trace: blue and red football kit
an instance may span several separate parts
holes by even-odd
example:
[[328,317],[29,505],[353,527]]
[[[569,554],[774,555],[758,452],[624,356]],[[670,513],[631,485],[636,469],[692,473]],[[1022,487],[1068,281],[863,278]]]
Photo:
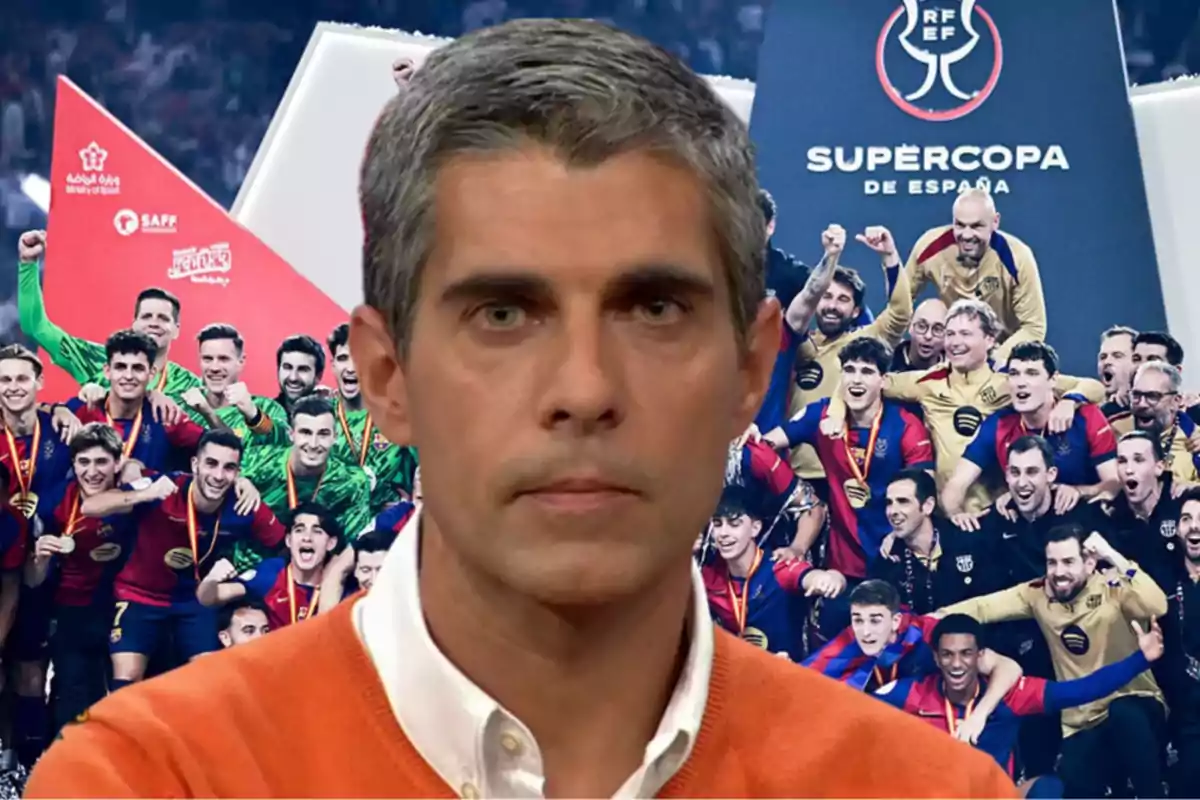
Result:
[[[129,457],[141,462],[147,469],[159,472],[166,471],[171,464],[181,463],[180,455],[192,456],[205,429],[183,414],[180,421],[172,425],[165,425],[157,421],[152,407],[148,400],[144,400],[141,410],[134,419],[110,418],[104,404],[88,405],[76,398],[68,402],[68,406],[84,424],[95,422],[109,424],[117,431],[125,445]],[[128,445],[133,437],[133,446]]]
[[[878,557],[883,540],[892,530],[886,516],[886,492],[888,484],[897,473],[906,468],[934,469],[934,459],[930,437],[924,423],[914,414],[898,404],[884,400],[871,452],[872,429],[852,428],[845,439],[826,437],[820,430],[820,422],[828,413],[829,399],[823,399],[809,405],[797,416],[782,426],[790,447],[805,443],[814,447],[824,467],[829,484],[830,537],[827,566],[850,578],[866,578],[868,562]],[[846,493],[846,483],[857,479],[851,459],[869,487],[869,497],[863,507],[855,509]]]
[[[71,459],[69,447],[55,430],[51,414],[43,411],[38,411],[35,432],[25,436],[14,436],[10,445],[7,435],[0,437],[0,463],[4,463],[10,472],[9,493],[15,500],[20,491],[27,490],[39,495],[55,490],[71,473]],[[32,468],[32,480],[28,487],[22,486],[22,480],[27,480],[31,472],[30,451],[37,438],[37,456]],[[14,446],[16,451],[16,465],[13,456]]]
[[764,433],[782,425],[787,419],[790,400],[794,379],[797,354],[800,346],[805,338],[804,334],[796,332],[784,321],[781,326],[781,342],[774,364],[768,389],[760,409],[755,419],[755,423],[759,430]]
[[934,618],[903,613],[894,639],[877,655],[869,656],[862,651],[851,628],[846,628],[803,662],[804,666],[814,669],[857,690],[871,692],[901,678],[924,676],[936,670],[936,665],[929,639],[938,621]]
[[1044,437],[1053,451],[1059,484],[1074,486],[1091,485],[1098,481],[1096,467],[1115,458],[1116,440],[1108,421],[1099,407],[1092,404],[1083,404],[1078,407],[1071,425],[1065,432],[1059,434],[1026,428],[1019,413],[1011,409],[1003,409],[985,419],[973,439],[965,448],[964,458],[986,472],[996,466],[1001,471],[1007,470],[1008,450],[1012,443],[1026,435],[1035,434]]
[[723,628],[773,653],[783,653],[796,662],[803,658],[803,628],[806,617],[806,605],[802,583],[804,578],[813,568],[811,564],[796,560],[783,560],[772,563],[768,555],[759,549],[753,568],[745,579],[731,576],[724,560],[719,558],[702,568],[710,612],[714,620]]
[[293,580],[289,581],[290,560],[286,558],[270,558],[238,576],[237,580],[245,586],[248,595],[262,601],[268,609],[268,618],[271,629],[275,630],[307,618],[316,613],[316,603],[319,598],[319,587],[301,584]]
[[215,610],[201,606],[195,595],[202,567],[228,555],[236,542],[252,538],[265,548],[276,549],[285,537],[285,529],[265,504],[251,515],[236,514],[234,491],[230,491],[218,513],[209,514],[194,510],[195,543],[191,541],[189,515],[192,475],[177,474],[170,476],[180,490],[165,499],[138,505],[132,512],[137,534],[130,555],[115,579],[114,591],[116,605],[109,647],[115,653],[128,652],[149,655],[155,651],[167,626],[172,627],[181,657],[187,659],[218,648]]
[[[1108,665],[1085,677],[1067,681],[1052,681],[1028,676],[1022,677],[989,717],[976,746],[993,757],[1002,768],[1013,774],[1013,754],[1022,717],[1056,713],[1064,709],[1097,701],[1120,689],[1149,667],[1149,662],[1140,651],[1118,662]],[[905,678],[880,689],[875,695],[892,706],[920,718],[947,733],[969,714],[968,707],[950,703],[943,694],[943,677],[938,673],[923,677]],[[986,681],[981,675],[976,697],[981,697],[986,690]]]
[[750,512],[762,520],[763,530],[759,537],[759,545],[769,549],[790,545],[795,532],[795,524],[783,519],[784,510],[800,486],[800,481],[790,466],[779,454],[763,441],[747,440],[727,465],[726,485],[740,486],[747,494]]
[[415,505],[408,501],[401,501],[380,513],[375,519],[373,529],[377,531],[385,531],[397,533],[405,526],[416,511]]

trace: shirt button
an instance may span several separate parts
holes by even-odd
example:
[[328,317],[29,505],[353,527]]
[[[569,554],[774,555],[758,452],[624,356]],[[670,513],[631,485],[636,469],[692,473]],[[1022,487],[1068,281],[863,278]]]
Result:
[[522,744],[519,738],[511,732],[504,732],[500,738],[500,743],[503,750],[509,755],[514,757],[519,756],[522,750]]
[[478,800],[480,796],[479,791],[473,783],[466,783],[461,787],[460,794],[466,800]]

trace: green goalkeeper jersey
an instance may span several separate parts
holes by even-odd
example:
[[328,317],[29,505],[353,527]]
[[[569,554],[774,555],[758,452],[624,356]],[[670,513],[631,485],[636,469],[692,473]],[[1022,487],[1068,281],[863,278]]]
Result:
[[[49,355],[52,363],[63,369],[80,384],[96,383],[105,387],[109,385],[104,375],[106,356],[104,344],[90,341],[69,334],[47,318],[42,291],[38,262],[20,262],[18,269],[18,311],[21,330]],[[176,400],[188,389],[201,386],[202,382],[197,375],[176,363],[168,362],[166,370],[151,383],[150,389],[159,391]]]
[[411,494],[417,461],[415,448],[392,444],[371,424],[368,442],[363,440],[370,414],[364,409],[348,409],[338,395],[335,401],[337,439],[331,456],[355,467],[362,467],[371,482],[371,507],[373,516]]
[[[337,459],[330,458],[321,477],[296,476],[290,482],[288,467],[292,452],[292,446],[274,445],[248,448],[243,457],[241,473],[256,486],[264,503],[281,519],[286,519],[294,504],[310,501],[319,504],[333,514],[342,528],[341,544],[357,538],[373,520],[370,505],[370,482],[364,472]],[[250,543],[239,542],[235,549],[234,565],[241,571],[255,565],[268,554]]]
[[[252,429],[237,406],[227,405],[215,410],[215,414],[221,422],[246,442],[247,446],[259,447],[265,445],[290,445],[289,423],[287,414],[281,406],[272,399],[254,395],[251,400],[261,413],[260,422]],[[190,418],[205,428],[209,427],[207,421],[202,414],[187,404],[181,405]]]

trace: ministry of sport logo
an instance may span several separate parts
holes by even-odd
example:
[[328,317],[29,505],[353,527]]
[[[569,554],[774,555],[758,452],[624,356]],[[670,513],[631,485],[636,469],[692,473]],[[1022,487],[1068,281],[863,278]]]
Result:
[[882,88],[891,101],[905,113],[924,121],[941,122],[962,118],[979,108],[995,89],[1003,66],[1003,49],[1000,34],[991,16],[974,0],[904,0],[887,18],[878,39],[876,49],[876,69]]

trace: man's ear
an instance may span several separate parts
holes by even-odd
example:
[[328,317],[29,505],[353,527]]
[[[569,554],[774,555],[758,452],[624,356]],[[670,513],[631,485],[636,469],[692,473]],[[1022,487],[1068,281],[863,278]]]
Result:
[[406,379],[398,357],[398,348],[381,314],[375,309],[361,304],[350,314],[349,347],[358,375],[361,395],[375,425],[388,440],[395,444],[406,445],[411,443],[411,427],[407,404]]

